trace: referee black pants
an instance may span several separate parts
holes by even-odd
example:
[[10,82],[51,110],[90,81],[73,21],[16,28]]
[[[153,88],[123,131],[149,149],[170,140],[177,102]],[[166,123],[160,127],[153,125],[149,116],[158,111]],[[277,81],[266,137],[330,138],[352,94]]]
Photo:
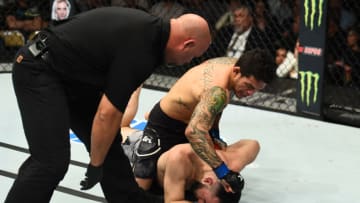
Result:
[[[23,124],[24,131],[29,147],[30,155],[19,168],[18,175],[11,188],[5,201],[7,203],[19,203],[28,202],[45,203],[49,202],[56,187],[66,174],[70,160],[69,127],[73,130],[85,145],[88,151],[90,150],[90,139],[92,122],[101,96],[99,92],[87,87],[67,83],[62,80],[57,73],[53,72],[41,58],[34,59],[25,47],[20,49],[13,67],[13,83]],[[128,160],[121,147],[121,137],[119,133],[112,145],[104,162],[104,172],[101,186],[108,202],[158,202],[159,200],[141,190],[136,183]],[[83,177],[78,177],[80,182]]]

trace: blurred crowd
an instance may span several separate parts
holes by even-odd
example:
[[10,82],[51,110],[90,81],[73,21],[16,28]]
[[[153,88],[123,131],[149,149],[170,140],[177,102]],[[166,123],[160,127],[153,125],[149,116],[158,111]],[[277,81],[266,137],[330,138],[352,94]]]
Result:
[[[221,56],[228,56],[239,57],[246,51],[258,47],[267,49],[274,55],[274,59],[278,66],[277,74],[279,78],[297,79],[298,73],[297,47],[299,43],[298,37],[301,17],[300,12],[301,0],[163,0],[44,0],[40,1],[20,0],[1,0],[0,5],[1,14],[0,19],[0,47],[2,60],[7,56],[11,58],[11,53],[29,40],[40,30],[49,26],[55,26],[70,17],[79,13],[105,6],[117,6],[141,9],[168,20],[184,13],[196,13],[207,19],[213,32],[213,42],[208,50],[199,61],[209,58]],[[329,83],[339,85],[359,88],[360,78],[359,20],[360,3],[356,0],[328,0],[328,7],[326,57],[327,66],[326,72]]]

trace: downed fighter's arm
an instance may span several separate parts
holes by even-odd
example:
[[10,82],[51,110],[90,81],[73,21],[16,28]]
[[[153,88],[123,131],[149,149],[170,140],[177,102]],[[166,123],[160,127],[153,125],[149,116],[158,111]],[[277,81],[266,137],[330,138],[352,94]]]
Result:
[[222,112],[225,107],[227,103],[227,98],[225,90],[222,87],[214,86],[208,90],[203,94],[201,99],[195,108],[189,123],[185,131],[185,134],[191,145],[193,149],[199,157],[203,160],[213,168],[216,168],[221,165],[223,161],[218,157],[215,151],[213,143],[209,135],[209,130],[213,125],[218,115]]
[[138,110],[140,93],[141,91],[142,85],[140,85],[132,94],[129,100],[122,118],[121,122],[120,127],[130,127],[131,122],[132,122],[136,115]]
[[105,94],[103,94],[95,116],[93,122],[91,138],[91,153],[90,151],[91,162],[90,163],[94,166],[100,166],[103,162],[112,143],[116,135],[119,130],[119,124],[121,121],[123,113],[118,110],[109,100]]

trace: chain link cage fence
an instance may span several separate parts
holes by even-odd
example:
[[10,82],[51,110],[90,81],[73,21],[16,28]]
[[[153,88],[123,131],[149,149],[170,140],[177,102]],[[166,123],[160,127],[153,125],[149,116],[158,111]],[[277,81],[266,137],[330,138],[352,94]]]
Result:
[[[224,56],[239,57],[243,52],[257,47],[269,50],[272,54],[277,65],[277,78],[264,89],[251,96],[242,99],[232,98],[231,103],[296,115],[299,115],[296,108],[297,98],[297,78],[298,66],[297,49],[299,33],[299,24],[302,19],[300,15],[300,6],[304,1],[294,0],[165,0],[61,0],[66,2],[70,9],[68,16],[105,6],[122,6],[146,10],[151,13],[167,19],[178,16],[184,13],[195,13],[204,17],[210,25],[213,37],[213,42],[205,54],[199,58],[193,59],[191,63],[178,67],[159,67],[145,83],[144,87],[166,91],[169,90],[179,77],[190,68],[210,58]],[[360,13],[360,2],[356,0],[328,0],[328,7],[325,79],[324,85],[323,108],[324,120],[350,125],[360,126],[360,49],[359,45],[360,25],[358,20]],[[29,40],[41,29],[54,24],[54,1],[44,0],[34,1],[24,0],[0,1],[0,73],[10,73],[13,57],[19,47],[23,45]],[[235,33],[243,33],[240,35],[235,37]]]

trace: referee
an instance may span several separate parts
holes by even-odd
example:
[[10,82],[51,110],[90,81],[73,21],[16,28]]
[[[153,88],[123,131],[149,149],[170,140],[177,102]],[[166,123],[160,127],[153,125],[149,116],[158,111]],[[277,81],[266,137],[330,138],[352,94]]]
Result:
[[90,189],[99,181],[108,202],[156,202],[157,200],[140,189],[136,183],[128,160],[121,147],[121,137],[119,129],[125,107],[133,91],[149,77],[154,70],[162,64],[180,65],[189,62],[192,58],[200,56],[205,52],[212,40],[207,22],[202,18],[194,14],[185,14],[168,22],[139,10],[117,7],[108,7],[95,9],[78,15],[57,26],[41,31],[34,40],[20,49],[15,57],[13,68],[13,83],[22,119],[22,123],[29,148],[30,155],[22,165],[5,201],[7,203],[33,202],[40,203],[50,202],[54,190],[67,172],[70,159],[69,127],[82,141],[91,155],[85,178],[81,183],[83,190]]

